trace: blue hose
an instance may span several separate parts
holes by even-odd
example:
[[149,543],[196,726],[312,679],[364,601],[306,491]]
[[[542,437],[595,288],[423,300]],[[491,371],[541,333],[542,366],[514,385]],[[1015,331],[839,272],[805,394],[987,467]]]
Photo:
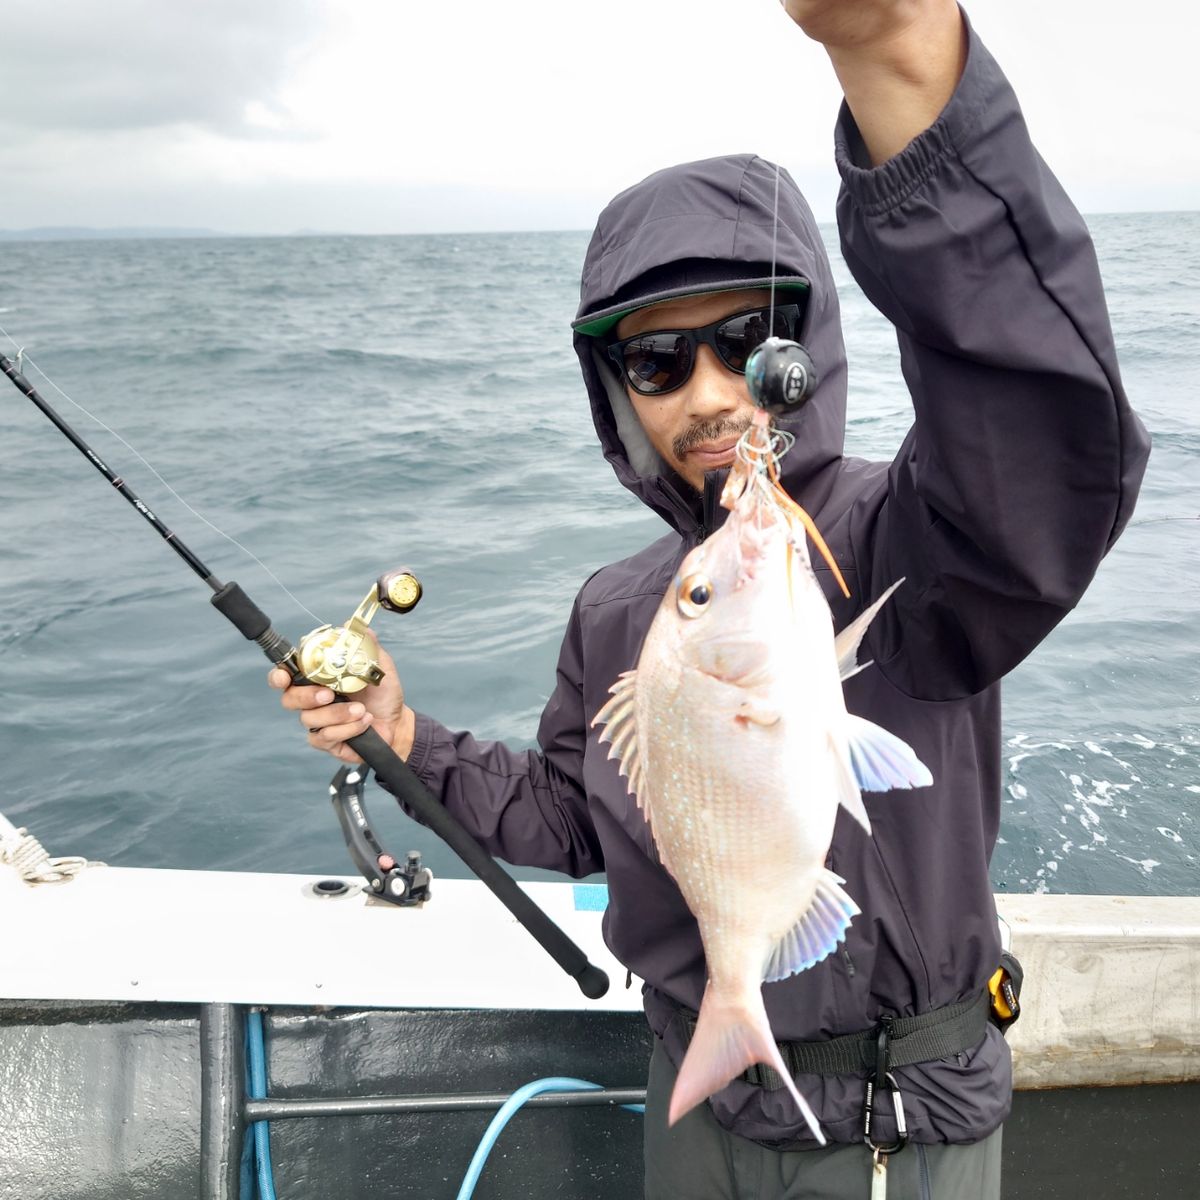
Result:
[[[250,1099],[265,1099],[267,1091],[266,1062],[262,1015],[260,1011],[248,1012],[246,1032],[248,1079],[248,1095]],[[257,1200],[276,1200],[270,1152],[268,1121],[256,1121],[254,1125],[253,1134],[254,1154],[256,1162]],[[242,1200],[251,1200],[246,1195]]]
[[[456,1200],[470,1200],[488,1157],[501,1133],[511,1118],[531,1097],[546,1092],[600,1090],[602,1086],[593,1082],[567,1077],[549,1077],[526,1084],[511,1095],[490,1122],[471,1161]],[[251,1011],[247,1017],[246,1037],[247,1055],[247,1091],[250,1099],[265,1099],[267,1090],[265,1046],[261,1011]],[[277,1200],[274,1188],[269,1139],[269,1123],[257,1120],[254,1124],[253,1139],[257,1200]],[[242,1200],[254,1200],[247,1186],[247,1173],[244,1162]],[[637,1113],[644,1113],[644,1105],[621,1105],[628,1110]]]
[[[456,1200],[470,1200],[487,1159],[497,1140],[510,1119],[527,1100],[539,1093],[590,1090],[600,1090],[602,1086],[593,1082],[567,1077],[552,1077],[531,1082],[514,1092],[506,1101],[489,1124],[472,1159],[457,1196]],[[623,1105],[627,1110],[639,1113],[644,1113],[644,1105]]]

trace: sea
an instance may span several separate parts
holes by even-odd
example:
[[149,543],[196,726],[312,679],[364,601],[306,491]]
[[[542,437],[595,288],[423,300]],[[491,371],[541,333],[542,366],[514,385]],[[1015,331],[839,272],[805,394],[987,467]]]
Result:
[[[657,538],[666,528],[618,484],[598,448],[570,337],[585,232],[6,242],[0,278],[0,350],[22,350],[29,379],[220,580],[235,579],[290,637],[349,618],[381,571],[405,565],[421,578],[425,598],[410,615],[379,614],[374,626],[399,663],[409,703],[479,737],[532,746],[574,594],[591,572]],[[35,834],[52,854],[77,854],[118,866],[353,875],[327,791],[337,763],[311,749],[266,684],[267,661],[208,605],[209,590],[24,396],[0,379],[0,665],[9,695],[0,724],[0,814]],[[996,890],[1127,895],[1200,895],[1200,212],[1091,216],[1127,390],[1155,443],[1136,515],[1078,607],[1004,683],[1003,822],[991,869]],[[852,373],[847,452],[889,459],[912,419],[892,330],[851,282],[831,227],[824,230],[837,275]],[[464,877],[459,861],[372,784],[367,807],[381,842],[399,854],[417,848],[438,877]]]

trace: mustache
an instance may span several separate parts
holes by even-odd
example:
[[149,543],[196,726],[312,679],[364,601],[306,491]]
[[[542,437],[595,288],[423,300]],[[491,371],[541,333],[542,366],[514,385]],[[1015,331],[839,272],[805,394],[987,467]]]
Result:
[[672,449],[677,459],[681,459],[695,447],[708,442],[717,441],[732,435],[740,437],[750,426],[750,419],[739,420],[726,417],[695,423],[676,436],[672,442]]

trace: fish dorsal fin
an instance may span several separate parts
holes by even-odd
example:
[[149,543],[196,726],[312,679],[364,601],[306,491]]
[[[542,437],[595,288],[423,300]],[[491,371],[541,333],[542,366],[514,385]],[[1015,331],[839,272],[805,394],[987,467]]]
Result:
[[861,790],[875,792],[929,786],[933,781],[931,773],[906,742],[862,717],[847,714],[848,743],[852,770]]
[[872,832],[870,821],[862,800],[859,783],[853,772],[849,750],[845,743],[841,742],[831,733],[829,737],[830,751],[833,756],[839,804],[857,821],[868,835]]
[[793,928],[775,945],[765,968],[764,982],[774,982],[804,970],[827,957],[844,939],[852,918],[861,911],[841,886],[845,881],[829,870],[821,868],[814,894],[807,909]]
[[849,625],[840,632],[835,639],[835,649],[840,677],[842,682],[871,664],[869,663],[858,664],[856,655],[868,627],[882,606],[894,591],[905,581],[903,577],[894,583],[872,604],[866,609]]
[[646,817],[650,820],[648,800],[641,795],[642,774],[635,708],[637,680],[636,669],[621,674],[609,690],[610,697],[591,722],[592,727],[606,726],[599,736],[600,743],[610,743],[609,758],[618,760],[620,774],[626,778],[629,792],[636,797]]

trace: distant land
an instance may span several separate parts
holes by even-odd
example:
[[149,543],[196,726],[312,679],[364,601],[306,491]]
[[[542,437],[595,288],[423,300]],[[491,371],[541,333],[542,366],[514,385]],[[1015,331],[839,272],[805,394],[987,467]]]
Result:
[[406,233],[388,232],[349,232],[342,230],[302,228],[285,233],[253,233],[224,231],[206,228],[144,227],[109,227],[49,226],[16,230],[0,229],[0,242],[29,241],[78,241],[172,239],[203,239],[284,238],[433,237],[494,236],[498,234],[550,232],[588,232],[583,229],[510,230],[468,230]]
[[0,230],[0,241],[30,241],[97,240],[163,238],[204,238],[234,236],[210,229],[199,228],[137,227],[99,228],[68,226],[51,226],[19,230]]
[[67,226],[52,226],[17,230],[0,230],[0,241],[54,241],[213,238],[268,237],[351,236],[332,231],[302,229],[289,234],[253,234],[233,233],[205,228],[145,227],[124,227],[102,228]]

